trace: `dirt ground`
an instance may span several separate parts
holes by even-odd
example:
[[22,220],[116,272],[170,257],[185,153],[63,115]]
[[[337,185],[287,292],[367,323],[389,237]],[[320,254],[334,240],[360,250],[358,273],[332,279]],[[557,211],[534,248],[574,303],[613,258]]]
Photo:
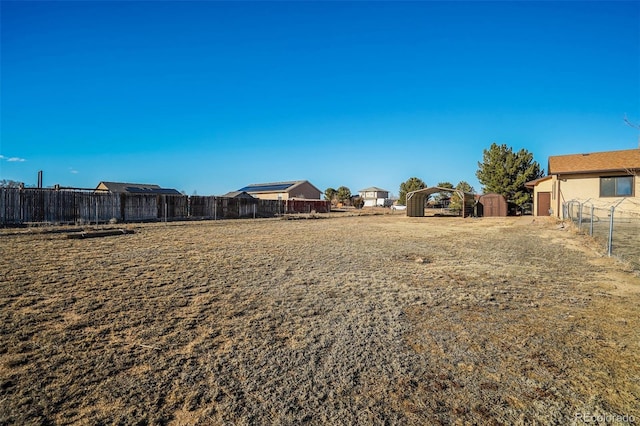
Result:
[[589,239],[551,222],[522,218],[410,218],[397,214],[298,220],[280,219],[129,225],[134,234],[88,239],[68,239],[64,233],[46,233],[40,229],[0,230],[0,424],[333,424],[340,425],[363,424],[640,424],[640,279],[623,263],[601,256]]

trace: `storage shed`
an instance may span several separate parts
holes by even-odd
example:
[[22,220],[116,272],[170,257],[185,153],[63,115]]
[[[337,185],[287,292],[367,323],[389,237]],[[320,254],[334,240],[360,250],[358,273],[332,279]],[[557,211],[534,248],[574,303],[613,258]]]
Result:
[[463,217],[467,217],[472,215],[475,202],[474,194],[450,188],[434,187],[430,187],[407,193],[406,198],[407,212],[407,216],[414,217],[425,217],[425,203],[428,197],[433,194],[443,192],[455,193],[460,197],[462,204],[459,215]]
[[489,194],[484,194],[479,197],[477,209],[477,215],[484,217],[506,217],[508,214],[508,208],[506,199],[503,195],[495,193],[487,193]]

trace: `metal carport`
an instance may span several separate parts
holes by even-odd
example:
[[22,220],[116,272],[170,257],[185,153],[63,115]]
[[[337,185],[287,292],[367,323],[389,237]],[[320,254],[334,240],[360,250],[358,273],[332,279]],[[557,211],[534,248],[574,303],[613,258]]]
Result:
[[429,196],[435,193],[444,192],[456,193],[462,201],[461,217],[467,217],[472,215],[475,202],[475,198],[474,194],[450,188],[434,187],[430,187],[406,193],[406,203],[407,207],[406,212],[407,216],[414,217],[424,217],[425,201]]

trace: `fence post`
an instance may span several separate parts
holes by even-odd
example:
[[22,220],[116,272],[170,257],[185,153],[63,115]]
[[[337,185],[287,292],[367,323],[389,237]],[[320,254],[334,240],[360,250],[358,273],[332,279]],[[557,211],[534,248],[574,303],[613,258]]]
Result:
[[578,228],[581,232],[582,218],[582,210],[584,203],[578,203],[579,208],[578,215]]
[[612,206],[610,210],[610,224],[608,240],[608,256],[610,257],[612,254],[612,244],[613,232],[614,216],[615,206]]
[[590,236],[593,236],[593,230],[594,212],[594,206],[592,203],[590,211],[591,215],[590,220]]

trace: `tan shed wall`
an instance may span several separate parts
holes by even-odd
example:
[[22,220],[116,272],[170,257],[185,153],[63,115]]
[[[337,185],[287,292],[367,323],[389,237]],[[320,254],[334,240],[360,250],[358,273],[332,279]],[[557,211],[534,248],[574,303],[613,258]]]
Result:
[[251,195],[256,198],[264,200],[276,200],[280,199],[282,200],[286,200],[290,198],[287,192],[271,192],[261,193],[247,192]]
[[321,199],[321,192],[308,182],[304,182],[291,189],[288,193],[290,198],[296,198],[313,199],[318,200],[316,199]]

